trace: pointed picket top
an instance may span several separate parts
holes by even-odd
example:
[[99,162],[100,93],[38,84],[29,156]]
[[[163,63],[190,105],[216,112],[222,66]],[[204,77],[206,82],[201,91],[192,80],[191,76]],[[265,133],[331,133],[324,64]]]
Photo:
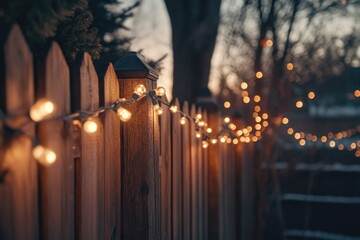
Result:
[[82,110],[86,110],[95,111],[99,106],[99,98],[98,96],[94,97],[99,93],[98,77],[90,55],[89,54],[85,52],[82,57],[82,59],[80,67],[80,73],[79,77],[81,89],[80,87],[80,105]]
[[146,63],[143,57],[139,53],[135,52],[128,52],[127,54],[114,63],[114,68],[116,72],[119,79],[122,78],[122,79],[129,78],[147,78],[153,81],[157,81],[159,77],[158,73],[150,66]]
[[[7,99],[1,99],[1,104],[6,104],[6,106],[0,106],[15,115],[23,115],[32,103],[33,97],[33,70],[32,66],[33,60],[32,55],[23,35],[19,26],[15,24],[10,30],[4,45],[4,66],[0,66],[3,68],[0,72],[4,71],[3,76],[5,77],[5,81],[1,85],[6,83],[6,89],[5,94],[12,93],[11,103],[5,100]],[[2,95],[2,98],[6,95]]]

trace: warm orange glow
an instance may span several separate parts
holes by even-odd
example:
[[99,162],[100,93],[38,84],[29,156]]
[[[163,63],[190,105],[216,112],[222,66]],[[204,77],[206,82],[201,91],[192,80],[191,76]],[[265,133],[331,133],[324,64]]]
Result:
[[211,143],[214,144],[218,143],[217,142],[217,139],[215,138],[213,139],[211,139]]
[[356,147],[356,143],[351,143],[350,148],[354,150]]
[[258,137],[254,136],[253,135],[252,140],[253,142],[257,142],[258,141]]
[[248,96],[248,92],[247,91],[243,91],[242,93],[242,97],[247,97]]
[[202,146],[204,149],[208,147],[209,145],[210,144],[206,141],[202,141]]
[[181,117],[180,120],[179,120],[181,125],[185,125],[186,123],[186,118],[185,117]]
[[241,136],[243,133],[243,131],[241,130],[239,130],[236,132],[237,136]]
[[224,136],[220,138],[220,142],[225,143],[226,139]]
[[294,134],[294,138],[296,139],[300,139],[301,138],[300,133],[299,134],[298,132]]
[[256,72],[255,76],[257,77],[255,78],[261,79],[263,77],[263,73],[261,71],[257,71],[259,72]]
[[201,119],[202,117],[202,116],[199,112],[196,116],[197,119]]
[[225,123],[229,123],[230,122],[230,118],[229,117],[225,117],[224,120]]
[[250,98],[246,96],[246,97],[243,98],[243,102],[247,104],[248,103],[250,102]]
[[262,124],[256,124],[255,127],[256,130],[260,130],[262,126],[260,125]]
[[231,103],[229,101],[225,101],[224,104],[224,108],[230,108],[231,107]]
[[255,95],[254,98],[254,102],[260,102],[261,101],[261,97],[259,95]]
[[355,90],[354,93],[355,98],[356,97],[360,97],[360,90]]
[[211,128],[207,128],[206,131],[208,133],[212,133],[212,129]]
[[344,149],[344,145],[343,144],[339,144],[338,147],[339,150],[343,150]]
[[261,111],[261,107],[259,106],[255,106],[254,109],[255,112],[260,112]]
[[293,128],[288,128],[287,133],[290,135],[292,135],[294,132]]
[[35,104],[31,106],[29,114],[30,114],[30,118],[34,121],[37,122],[49,117],[54,111],[55,110],[55,106],[53,102],[45,98],[44,98],[35,102]]
[[260,118],[259,116],[255,118],[255,120],[257,123],[261,122],[262,118],[261,120],[261,116]]
[[263,121],[262,125],[265,127],[268,127],[269,123],[267,121]]
[[269,39],[268,40],[267,39],[265,43],[267,47],[271,47],[273,45],[273,41]]
[[331,132],[328,133],[328,138],[333,138],[334,134]]
[[285,117],[282,119],[282,123],[285,125],[289,123],[289,119]]
[[83,126],[84,131],[87,133],[94,133],[96,132],[98,127],[96,122],[91,118],[90,118],[87,120],[86,121]]
[[327,137],[326,136],[322,136],[321,139],[321,140],[324,144],[327,140]]
[[335,141],[334,142],[333,140],[329,142],[329,145],[331,148],[335,147],[336,144]]
[[243,90],[247,89],[248,88],[248,84],[246,82],[242,82],[240,86]]
[[252,131],[252,127],[251,126],[247,126],[247,128],[245,128],[249,131],[247,132],[250,132]]
[[267,113],[263,113],[262,116],[262,118],[266,120],[267,118],[268,120],[268,114]]
[[303,106],[303,102],[301,101],[297,101],[296,104],[297,109],[298,108],[302,108]]
[[239,143],[239,140],[235,138],[232,140],[233,144],[235,144],[235,145]]
[[255,134],[255,136],[260,137],[261,136],[261,132],[260,131],[256,131]]
[[311,139],[314,143],[315,142],[317,141],[317,136],[313,135]]
[[260,115],[256,112],[253,112],[252,116],[254,117],[252,118],[255,118]]
[[357,157],[360,157],[360,150],[357,150],[355,153],[356,158]]
[[312,100],[313,99],[315,98],[315,93],[312,91],[311,90],[308,94],[308,98]]
[[306,141],[303,139],[302,138],[299,142],[300,145],[303,146],[306,144]]
[[130,120],[131,118],[131,112],[122,107],[120,107],[117,109],[117,113],[120,119],[120,120],[125,122]]
[[237,129],[235,128],[237,128],[235,124],[231,123],[228,125],[228,126],[230,130],[234,130],[233,131]]
[[292,63],[288,63],[287,66],[286,66],[289,71],[293,70],[294,68],[293,64]]

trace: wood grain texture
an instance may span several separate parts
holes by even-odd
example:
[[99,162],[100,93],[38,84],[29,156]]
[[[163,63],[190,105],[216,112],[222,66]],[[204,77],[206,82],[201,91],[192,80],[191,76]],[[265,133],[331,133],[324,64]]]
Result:
[[[105,239],[117,240],[121,240],[121,162],[120,149],[121,145],[120,140],[120,119],[114,111],[106,111],[103,117],[104,129],[104,206],[104,217]],[[112,64],[109,64],[104,79],[104,101],[105,105],[110,105],[119,98],[119,85],[117,77]]]
[[[208,171],[207,171],[209,163],[208,162],[208,150],[206,149],[202,149],[202,159],[203,165],[202,172],[203,178],[202,176],[203,186],[203,190],[202,190],[204,198],[203,199],[203,237],[204,239],[208,239],[208,223],[209,225],[208,216],[209,216],[208,211],[209,200],[207,195],[208,191]],[[203,111],[204,121],[208,123],[208,118],[206,109]]]
[[[4,131],[1,131],[0,152],[0,171],[8,171],[0,185],[0,239],[11,239],[15,240],[26,239],[38,239],[38,195],[37,172],[37,164],[31,155],[32,143],[30,139],[24,136],[17,137],[5,136]],[[16,116],[10,124],[14,123],[14,126],[22,123],[30,107],[34,101],[34,87],[33,58],[18,25],[14,25],[10,31],[4,45],[2,46],[4,55],[0,56],[2,71],[0,93],[2,101],[1,106],[3,111],[12,116]],[[34,136],[34,128],[33,124],[29,124],[24,130],[29,135]]]
[[[210,144],[208,150],[208,191],[207,195],[209,202],[208,201],[209,231],[209,239],[221,239],[222,227],[221,229],[222,220],[220,212],[220,207],[222,203],[220,202],[220,198],[222,191],[221,187],[220,170],[221,170],[220,165],[222,161],[220,151],[220,146],[221,142],[216,144]],[[208,123],[210,128],[215,132],[220,131],[221,127],[221,123],[220,116],[218,111],[208,111]]]
[[[162,239],[171,239],[172,233],[172,180],[172,176],[171,145],[171,123],[170,112],[166,110],[161,116],[160,127],[160,134],[161,138],[160,141],[161,151],[160,156],[161,178],[161,233]],[[167,106],[163,106],[164,109]]]
[[[82,130],[81,139],[81,155],[80,159],[77,163],[76,169],[77,175],[77,207],[78,233],[79,239],[99,239],[104,238],[104,144],[104,131],[103,124],[97,116],[92,118],[97,124],[97,131],[94,133],[87,133]],[[80,110],[93,111],[99,107],[99,93],[98,78],[89,54],[84,53],[80,66],[79,73],[74,80],[79,82]]]
[[[190,187],[191,181],[191,167],[190,156],[191,152],[190,137],[190,129],[189,122],[190,121],[186,120],[186,124],[181,126],[182,150],[182,154],[183,184],[182,182],[183,188],[183,239],[191,239],[191,185]],[[189,114],[189,107],[187,102],[183,102],[182,110],[185,114]]]
[[[198,239],[200,240],[204,239],[204,187],[204,173],[203,152],[201,141],[200,141],[198,146],[197,149],[197,169],[198,199],[198,212],[197,210],[198,217],[199,237]],[[201,108],[198,108],[197,112],[203,115],[201,116],[204,117],[203,112]]]
[[[182,183],[183,179],[182,174],[183,171],[182,166],[182,153],[181,130],[181,126],[179,122],[181,115],[172,113],[171,115],[172,127],[172,178],[172,198],[173,230],[173,240],[183,239],[183,212],[182,207],[183,209]],[[179,102],[177,99],[174,104],[180,109]]]
[[[160,186],[155,186],[157,183],[155,170],[159,156],[154,146],[156,141],[154,124],[156,123],[155,118],[156,118],[150,98],[144,98],[128,106],[128,110],[134,114],[131,121],[121,124],[122,134],[122,155],[123,159],[122,164],[122,227],[122,239],[160,239],[160,234],[157,230],[160,224],[160,220],[156,218],[160,209],[157,209],[157,190]],[[136,85],[143,84],[148,90],[154,86],[150,79],[136,79],[138,78],[124,79],[120,78],[120,96],[126,98],[131,98]]]
[[[74,239],[74,162],[72,158],[71,141],[69,124],[61,120],[42,123],[39,127],[39,139],[42,144],[52,150],[57,154],[57,159],[55,163],[48,167],[41,167],[41,176],[40,180],[41,192],[41,237],[44,239]],[[37,96],[50,98],[56,107],[54,115],[57,116],[70,113],[69,70],[61,50],[58,44],[54,42],[51,46],[44,61],[38,63],[38,86]]]
[[[199,239],[199,235],[200,229],[199,229],[198,200],[199,189],[198,188],[198,170],[197,166],[198,158],[198,148],[202,146],[200,146],[200,141],[196,137],[195,132],[196,134],[196,128],[195,123],[191,121],[190,124],[190,142],[191,146],[190,153],[190,159],[191,177],[190,175],[191,183],[191,239]],[[195,119],[196,113],[196,109],[195,105],[191,105],[190,112],[190,116]]]

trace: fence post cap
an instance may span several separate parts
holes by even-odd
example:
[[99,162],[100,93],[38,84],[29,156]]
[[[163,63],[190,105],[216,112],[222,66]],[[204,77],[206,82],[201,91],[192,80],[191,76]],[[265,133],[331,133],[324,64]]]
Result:
[[146,63],[143,57],[139,53],[131,51],[132,52],[129,52],[114,63],[114,68],[118,78],[148,78],[148,79],[153,81],[157,81],[159,77],[158,73],[150,66]]

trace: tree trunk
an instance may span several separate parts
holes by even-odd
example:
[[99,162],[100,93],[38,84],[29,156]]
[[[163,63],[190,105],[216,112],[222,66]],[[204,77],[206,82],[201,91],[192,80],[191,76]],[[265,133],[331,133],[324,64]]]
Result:
[[166,5],[168,10],[172,27],[172,34],[173,54],[174,66],[173,75],[174,79],[173,90],[173,96],[176,96],[182,102],[186,100],[193,104],[199,96],[210,95],[208,87],[209,76],[211,64],[211,60],[215,45],[218,27],[220,18],[219,16],[221,0],[199,0],[187,1],[165,0]]

